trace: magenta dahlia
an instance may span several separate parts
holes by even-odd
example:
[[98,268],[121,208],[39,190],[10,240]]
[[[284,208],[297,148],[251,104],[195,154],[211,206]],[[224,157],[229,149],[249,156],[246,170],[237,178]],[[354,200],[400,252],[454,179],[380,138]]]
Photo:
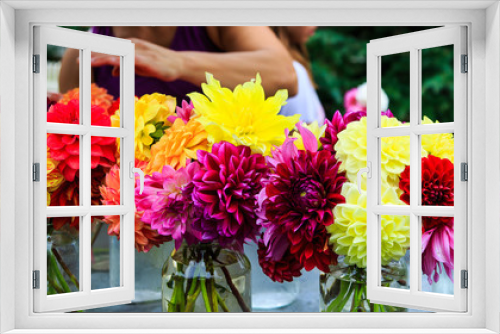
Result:
[[338,140],[337,135],[346,128],[347,124],[351,122],[356,121],[367,115],[365,111],[349,112],[343,115],[337,110],[334,115],[331,122],[329,120],[325,120],[325,124],[327,125],[325,132],[325,136],[319,139],[324,149],[329,151],[334,152],[334,147]]
[[196,207],[202,210],[195,227],[201,232],[203,240],[214,240],[216,235],[221,245],[234,241],[233,247],[240,249],[245,240],[255,240],[260,227],[256,224],[257,217],[256,213],[257,205],[256,196],[262,188],[262,182],[268,173],[268,169],[265,158],[259,154],[252,154],[250,148],[246,146],[237,146],[224,141],[213,145],[211,152],[199,150],[197,154],[198,160],[204,168],[196,173],[193,179],[193,195]]
[[190,182],[194,174],[199,171],[200,167],[198,163],[194,162],[185,167],[176,171],[169,166],[164,166],[162,172],[163,173],[155,172],[150,176],[146,174],[143,194],[139,194],[139,187],[136,187],[136,193],[135,200],[137,211],[142,212],[141,220],[147,224],[151,225],[151,229],[157,231],[159,235],[172,237],[175,241],[175,248],[179,248],[184,239],[189,245],[199,240],[199,233],[192,229],[192,225],[194,210],[191,194],[185,192],[184,189]]

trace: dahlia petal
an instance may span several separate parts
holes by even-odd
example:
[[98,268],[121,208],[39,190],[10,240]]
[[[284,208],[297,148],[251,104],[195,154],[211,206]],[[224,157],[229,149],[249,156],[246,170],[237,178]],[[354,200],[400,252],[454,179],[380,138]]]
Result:
[[64,177],[67,181],[72,182],[74,181],[77,170],[67,167],[62,171]]
[[52,150],[59,150],[63,148],[65,144],[62,142],[61,137],[60,135],[53,134],[49,134],[47,137],[47,146]]

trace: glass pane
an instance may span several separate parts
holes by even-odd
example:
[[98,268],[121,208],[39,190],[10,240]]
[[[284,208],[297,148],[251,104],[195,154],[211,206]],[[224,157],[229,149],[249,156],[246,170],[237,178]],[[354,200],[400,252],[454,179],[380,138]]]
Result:
[[54,134],[50,132],[47,136],[47,206],[75,206],[79,205],[79,189],[80,149],[80,136],[76,135]]
[[80,263],[79,259],[80,255],[79,246],[79,225],[80,217],[58,217],[56,218],[47,218],[47,294],[49,295],[73,292],[79,291],[79,267]]
[[381,272],[381,281],[380,283],[382,287],[387,287],[403,289],[409,289],[410,285],[408,279],[409,267],[407,271],[408,264],[406,255],[410,246],[410,217],[399,215],[383,215],[380,217],[381,237],[380,243],[381,247],[381,261],[382,265]]
[[428,155],[422,158],[422,205],[447,206],[454,206],[454,140],[452,132],[440,134],[422,135],[421,137],[422,153]]
[[92,290],[116,287],[120,287],[120,224],[121,216],[92,217],[91,260],[91,286]]
[[119,163],[120,151],[120,138],[108,137],[101,137],[93,136],[91,139],[91,183],[92,205],[121,205],[120,186],[120,167]]
[[98,82],[100,86],[92,83],[91,92],[91,104],[92,108],[91,115],[91,125],[108,127],[112,126],[116,127],[120,127],[120,114],[119,110],[120,96],[120,67],[121,57],[105,54],[95,52],[91,52],[91,63],[94,82]]
[[439,47],[421,50],[422,82],[421,92],[422,96],[422,124],[430,124],[436,122],[454,122],[454,58],[453,45]]
[[410,120],[410,52],[381,56],[381,82],[382,88],[387,95],[387,98],[382,97],[380,109],[381,113],[381,127],[392,127],[408,125]]
[[[78,60],[80,56],[80,50],[51,45],[47,45],[47,111],[53,111],[47,114],[47,122],[59,123],[80,124],[79,99],[80,69]],[[61,76],[61,69],[63,61],[63,56],[65,72]]]
[[381,138],[381,151],[380,160],[381,164],[380,168],[381,182],[381,192],[380,205],[406,205],[403,197],[404,191],[400,188],[405,179],[409,177],[410,151],[410,136],[399,136],[397,137],[385,137]]
[[453,217],[421,217],[422,233],[422,238],[421,242],[422,252],[422,291],[453,295],[454,291],[453,279],[454,259],[454,221]]

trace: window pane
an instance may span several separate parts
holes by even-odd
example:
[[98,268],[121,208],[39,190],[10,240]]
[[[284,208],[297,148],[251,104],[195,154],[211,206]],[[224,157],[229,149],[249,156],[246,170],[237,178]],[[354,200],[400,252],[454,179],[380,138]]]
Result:
[[[78,60],[80,56],[80,50],[51,45],[47,45],[47,109],[49,112],[47,115],[47,122],[58,123],[81,124],[79,101],[80,69]],[[63,56],[67,58],[66,65],[67,69],[65,77],[60,76],[61,65]]]
[[92,225],[91,254],[92,258],[91,269],[91,286],[92,290],[116,287],[120,287],[120,224],[121,216],[92,217]]
[[105,54],[95,52],[91,52],[91,62],[93,77],[95,82],[99,82],[101,86],[92,83],[91,92],[91,126],[117,127],[121,126],[119,107],[120,109],[120,67],[121,57]]
[[79,291],[80,256],[79,243],[79,225],[80,217],[57,217],[57,218],[47,218],[47,294],[49,295],[73,292]]
[[422,82],[421,92],[422,96],[422,124],[429,124],[435,122],[454,122],[454,58],[453,45],[439,47],[421,50]]
[[380,166],[381,176],[381,192],[380,205],[407,205],[403,196],[404,192],[400,187],[405,178],[409,178],[410,150],[410,136],[400,136],[398,137],[384,137],[380,139],[381,141]]
[[381,112],[381,127],[392,127],[403,126],[410,123],[410,52],[381,56],[381,82],[382,88],[388,96],[385,97],[382,93],[380,110]]
[[50,132],[47,136],[47,206],[76,206],[80,205],[79,196],[80,191],[79,187],[80,153],[80,136],[76,135],[56,134]]
[[388,287],[402,289],[409,289],[410,286],[407,275],[409,271],[406,255],[410,246],[410,217],[398,215],[382,215],[380,218],[381,237],[380,241],[381,251],[381,279],[380,283],[382,287]]
[[444,133],[440,134],[421,135],[422,152],[428,155],[422,158],[422,196],[421,200],[423,205],[446,206],[454,206],[454,139],[452,133]]
[[120,188],[121,183],[120,178],[120,167],[119,163],[120,151],[120,138],[108,137],[103,137],[91,136],[91,181],[92,205],[121,205],[121,199]]
[[422,233],[421,245],[422,249],[422,291],[453,295],[453,291],[454,287],[453,282],[454,256],[454,221],[453,217],[421,217]]

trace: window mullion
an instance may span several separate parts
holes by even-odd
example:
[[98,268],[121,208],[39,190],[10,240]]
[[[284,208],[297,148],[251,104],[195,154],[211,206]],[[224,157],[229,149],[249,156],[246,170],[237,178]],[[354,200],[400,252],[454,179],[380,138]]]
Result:
[[421,193],[420,174],[421,161],[420,136],[414,131],[420,123],[421,105],[421,51],[415,48],[410,51],[410,144],[410,260],[410,292],[415,295],[420,289],[421,284],[420,271],[421,265],[419,229],[419,223],[420,219],[415,212],[416,207],[420,204],[419,195]]

